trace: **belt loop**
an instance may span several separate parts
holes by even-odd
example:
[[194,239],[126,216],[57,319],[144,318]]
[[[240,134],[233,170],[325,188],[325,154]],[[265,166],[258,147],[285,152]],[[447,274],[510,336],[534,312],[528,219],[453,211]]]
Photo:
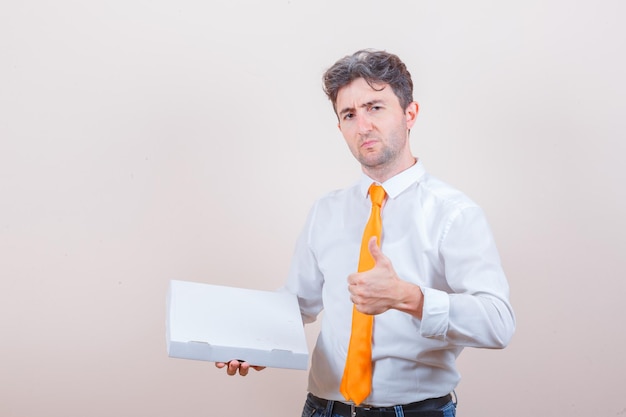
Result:
[[396,417],[404,417],[403,407],[400,405],[397,405],[393,407],[395,411]]
[[328,417],[332,417],[332,413],[334,405],[334,401],[332,400],[328,400],[325,411],[324,410],[324,415]]

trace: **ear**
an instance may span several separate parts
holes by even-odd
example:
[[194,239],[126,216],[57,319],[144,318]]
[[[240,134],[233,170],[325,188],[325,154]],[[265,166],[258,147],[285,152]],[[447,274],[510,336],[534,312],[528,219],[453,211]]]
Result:
[[410,130],[413,126],[415,123],[417,116],[419,108],[419,106],[417,102],[411,102],[405,111],[406,121],[407,125],[407,129]]

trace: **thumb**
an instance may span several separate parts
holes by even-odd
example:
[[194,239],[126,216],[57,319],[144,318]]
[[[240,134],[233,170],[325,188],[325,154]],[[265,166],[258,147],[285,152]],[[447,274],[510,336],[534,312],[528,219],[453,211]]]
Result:
[[368,248],[370,253],[376,264],[385,259],[385,257],[377,243],[377,239],[374,235],[369,241],[368,244]]

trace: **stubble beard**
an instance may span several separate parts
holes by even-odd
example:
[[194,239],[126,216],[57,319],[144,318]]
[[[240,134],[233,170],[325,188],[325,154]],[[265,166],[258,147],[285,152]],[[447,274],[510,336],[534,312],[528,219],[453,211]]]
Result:
[[388,146],[384,146],[378,151],[377,155],[373,156],[372,155],[368,156],[367,154],[372,152],[361,153],[358,155],[358,159],[361,165],[366,168],[371,170],[383,168],[391,162],[397,158],[398,152],[394,150]]
[[[398,132],[395,132],[391,139],[386,143],[382,141],[377,142],[380,147],[377,151],[360,150],[357,155],[357,159],[359,162],[365,169],[383,171],[391,167],[399,160],[403,150],[403,142]],[[372,151],[376,153],[375,155],[371,155]]]

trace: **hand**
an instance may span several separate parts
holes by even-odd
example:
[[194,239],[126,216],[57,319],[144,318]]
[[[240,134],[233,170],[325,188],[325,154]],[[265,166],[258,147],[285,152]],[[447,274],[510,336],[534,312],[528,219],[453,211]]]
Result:
[[233,376],[238,372],[242,376],[246,376],[251,368],[257,371],[260,371],[266,368],[263,366],[251,366],[248,362],[237,360],[232,360],[227,363],[221,362],[216,362],[215,365],[217,368],[221,369],[226,367],[227,374]]
[[406,312],[416,317],[421,318],[423,306],[423,293],[417,285],[401,280],[396,273],[390,260],[383,254],[376,241],[376,237],[372,237],[368,243],[368,248],[375,262],[375,266],[370,270],[349,275],[348,281],[351,300],[355,305],[357,310],[365,314],[373,315],[380,314],[390,309],[395,309]]

